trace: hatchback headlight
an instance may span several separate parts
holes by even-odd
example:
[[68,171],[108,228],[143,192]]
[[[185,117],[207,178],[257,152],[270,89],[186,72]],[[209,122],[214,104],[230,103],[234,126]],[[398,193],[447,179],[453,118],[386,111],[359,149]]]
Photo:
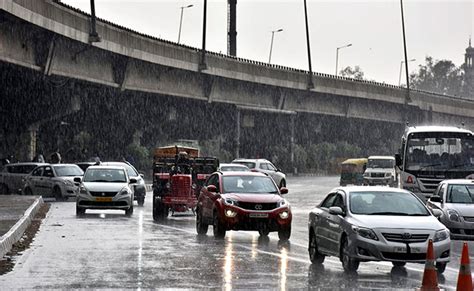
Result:
[[448,239],[450,237],[449,230],[445,230],[440,230],[435,233],[433,240],[435,242],[442,241]]
[[283,199],[281,200],[277,203],[278,208],[279,207],[280,207],[288,205],[288,203],[285,199]]
[[290,216],[289,215],[288,211],[284,211],[280,213],[279,214],[280,218],[282,219],[286,219]]
[[450,209],[448,210],[447,211],[447,212],[449,220],[457,222],[461,222],[461,219],[459,214],[456,210]]
[[238,202],[237,201],[233,199],[227,198],[228,199],[224,199],[224,204],[229,205],[237,206],[238,204]]
[[352,226],[352,230],[362,237],[378,241],[378,238],[374,231],[372,229],[359,227],[355,226]]
[[119,195],[129,195],[130,193],[128,189],[127,188],[123,188],[120,192]]
[[225,215],[228,217],[235,217],[237,214],[237,212],[231,209],[226,209],[225,211]]
[[82,185],[81,185],[79,189],[79,192],[82,194],[87,194],[88,192],[86,188]]

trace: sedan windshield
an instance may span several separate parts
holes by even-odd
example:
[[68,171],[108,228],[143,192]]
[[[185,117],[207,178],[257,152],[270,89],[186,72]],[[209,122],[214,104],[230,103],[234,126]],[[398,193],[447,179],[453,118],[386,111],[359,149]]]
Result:
[[425,206],[415,197],[411,194],[402,192],[372,192],[368,191],[366,192],[351,192],[349,198],[350,209],[353,214],[374,215],[387,215],[410,216],[426,216],[430,215]]
[[474,185],[450,185],[448,188],[447,201],[445,202],[450,203],[456,203],[473,204],[474,202]]
[[126,180],[126,176],[124,170],[120,169],[91,169],[89,168],[85,173],[83,181],[86,182],[107,182],[124,183],[128,180]]
[[75,165],[71,165],[67,166],[65,165],[61,165],[63,166],[54,166],[54,168],[58,177],[77,176],[82,176],[84,173],[79,167]]
[[248,193],[271,194],[277,194],[278,190],[275,185],[271,178],[266,176],[265,177],[259,176],[223,176],[223,187],[224,193]]

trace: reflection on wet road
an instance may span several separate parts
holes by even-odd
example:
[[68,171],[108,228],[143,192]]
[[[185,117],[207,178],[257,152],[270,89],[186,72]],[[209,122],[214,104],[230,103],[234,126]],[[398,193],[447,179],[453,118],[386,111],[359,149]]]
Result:
[[[307,222],[309,210],[320,201],[326,192],[338,184],[338,177],[303,177],[289,179],[288,186],[291,192],[286,197],[292,205],[294,217],[290,242],[280,243],[277,233],[272,233],[267,237],[260,237],[257,232],[227,232],[225,239],[214,239],[211,225],[207,235],[197,236],[195,229],[195,218],[191,213],[173,216],[162,222],[153,222],[151,210],[151,193],[148,193],[145,207],[136,207],[132,217],[126,217],[123,211],[88,211],[84,217],[76,218],[74,202],[52,202],[52,207],[30,249],[16,259],[17,263],[13,271],[0,277],[0,286],[4,289],[30,288],[55,289],[84,288],[129,288],[138,289],[161,288],[215,288],[228,290],[237,289],[272,289],[285,290],[309,288],[354,288],[358,289],[375,288],[415,288],[420,286],[424,265],[412,264],[397,269],[387,262],[373,262],[361,263],[357,274],[345,274],[338,258],[327,258],[322,266],[311,265],[307,252]],[[445,273],[438,278],[443,288],[455,289],[459,265],[460,242],[453,242],[451,261]],[[470,242],[470,249],[474,251],[474,247]]]

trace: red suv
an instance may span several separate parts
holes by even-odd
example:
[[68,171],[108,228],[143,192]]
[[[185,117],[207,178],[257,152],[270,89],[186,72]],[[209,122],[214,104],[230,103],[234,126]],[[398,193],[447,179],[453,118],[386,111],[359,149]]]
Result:
[[209,225],[213,225],[213,230],[215,238],[224,238],[227,230],[248,230],[259,231],[260,236],[267,236],[270,231],[278,231],[279,238],[284,241],[289,240],[291,233],[291,227],[292,215],[290,205],[281,195],[289,192],[285,187],[278,189],[273,179],[265,174],[256,172],[216,172],[211,175],[204,185],[200,193],[197,206],[196,229],[198,234],[206,234]]

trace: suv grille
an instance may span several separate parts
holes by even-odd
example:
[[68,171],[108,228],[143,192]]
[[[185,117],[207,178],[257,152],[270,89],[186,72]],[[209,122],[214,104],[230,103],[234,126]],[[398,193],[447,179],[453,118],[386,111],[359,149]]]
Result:
[[371,173],[371,177],[379,178],[383,178],[385,175],[385,173]]
[[[241,208],[249,210],[271,210],[277,208],[277,203],[258,203],[242,202],[238,202],[238,206]],[[261,209],[257,209],[258,207],[256,208],[256,205],[261,205]]]
[[92,196],[99,197],[113,197],[118,193],[116,192],[108,192],[102,191],[98,192],[90,191],[90,193]]
[[382,234],[386,240],[394,242],[412,243],[419,242],[423,242],[427,240],[429,236],[429,234],[412,234],[411,233],[409,237],[403,237],[404,234],[398,233],[382,233]]

